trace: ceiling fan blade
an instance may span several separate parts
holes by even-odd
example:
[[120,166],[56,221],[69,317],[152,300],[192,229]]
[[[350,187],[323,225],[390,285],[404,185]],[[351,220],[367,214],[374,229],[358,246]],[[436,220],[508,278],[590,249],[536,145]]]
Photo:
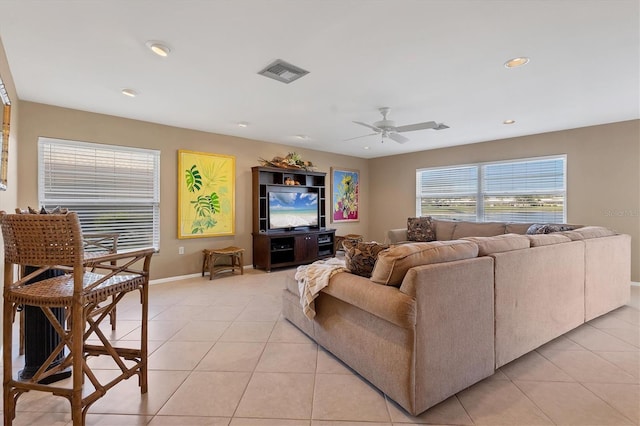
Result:
[[388,134],[388,137],[397,142],[401,144],[405,143],[409,141],[409,139],[397,133],[393,132],[392,132]]
[[429,122],[418,123],[410,125],[400,126],[396,127],[395,130],[397,132],[406,132],[427,129],[434,129],[438,127],[437,123],[433,121],[427,121]]
[[378,133],[380,133],[382,130],[376,127],[362,122],[354,121],[353,122],[355,123],[369,128],[374,130]]
[[348,141],[365,137],[374,136],[372,135],[376,135],[379,133],[372,133],[370,134],[364,135],[347,139],[342,140],[344,141]]

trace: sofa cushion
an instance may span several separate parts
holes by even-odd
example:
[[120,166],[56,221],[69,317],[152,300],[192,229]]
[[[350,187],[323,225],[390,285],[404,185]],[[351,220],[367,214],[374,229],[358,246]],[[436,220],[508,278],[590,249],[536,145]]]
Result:
[[379,252],[389,247],[375,242],[358,242],[354,240],[345,239],[343,242],[343,246],[345,251],[345,266],[351,273],[369,278],[370,276],[378,256]]
[[616,235],[617,233],[610,229],[604,227],[598,226],[586,226],[577,229],[568,231],[562,232],[562,235],[569,237],[572,241],[580,240],[603,237]]
[[396,229],[392,229],[387,232],[387,241],[393,244],[394,243],[398,243],[407,241],[407,229],[405,228],[400,228]]
[[409,243],[392,247],[379,253],[378,258],[372,273],[371,280],[377,283],[388,285],[399,286],[408,270],[415,266],[452,261],[470,258],[477,257],[478,253],[478,247],[474,242],[459,240],[452,241],[443,241],[421,242]]
[[525,233],[529,235],[543,234],[547,234],[556,232],[569,231],[578,228],[578,225],[560,224],[532,224]]
[[[321,292],[347,303],[385,320],[404,328],[411,328],[415,325],[416,315],[415,299],[393,287],[377,284],[368,279],[344,272],[335,274],[330,280],[330,285],[324,288]],[[319,312],[323,307],[323,301],[321,293],[318,306]]]
[[533,223],[506,223],[505,233],[512,233],[524,235],[532,224]]
[[555,244],[573,241],[568,237],[559,233],[551,233],[549,234],[545,234],[527,235],[530,241],[532,247],[536,247]]
[[436,239],[441,241],[446,240],[453,240],[453,233],[456,226],[459,221],[452,220],[432,219],[435,224],[436,235]]
[[435,227],[430,216],[425,217],[416,217],[408,218],[407,223],[407,240],[411,241],[422,242],[434,241],[436,238]]
[[453,232],[452,239],[459,239],[463,237],[485,237],[505,234],[506,224],[497,222],[469,222],[461,221],[457,223]]
[[462,239],[471,241],[478,245],[479,251],[478,255],[483,256],[494,253],[506,252],[507,251],[524,249],[530,247],[530,242],[527,236],[516,234],[504,234],[502,235],[487,237],[466,237]]

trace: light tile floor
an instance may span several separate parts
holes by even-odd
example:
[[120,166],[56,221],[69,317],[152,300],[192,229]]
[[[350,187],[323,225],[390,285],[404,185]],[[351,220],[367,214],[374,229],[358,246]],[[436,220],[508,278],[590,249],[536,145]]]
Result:
[[[639,425],[640,418],[640,287],[633,287],[630,304],[580,327],[503,367],[490,377],[448,399],[417,417],[411,416],[280,316],[284,271],[268,273],[247,269],[244,275],[219,275],[210,281],[208,276],[150,286],[150,366],[148,395],[140,395],[135,378],[119,384],[89,409],[87,425],[118,425],[343,426],[385,426],[415,423],[450,425]],[[31,391],[19,400],[15,425],[71,425],[67,400]],[[110,336],[115,340],[136,340],[139,310],[133,298],[119,305],[117,331]],[[95,359],[90,362],[99,376],[112,375],[114,366],[109,360]],[[15,364],[19,367],[24,358],[15,356]]]

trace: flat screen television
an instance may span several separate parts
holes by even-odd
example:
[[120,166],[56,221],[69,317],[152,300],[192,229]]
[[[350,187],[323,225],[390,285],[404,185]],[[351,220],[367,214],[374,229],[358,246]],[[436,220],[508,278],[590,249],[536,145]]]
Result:
[[309,192],[307,188],[290,188],[292,189],[275,190],[268,193],[269,202],[268,207],[269,229],[284,229],[307,228],[317,227],[319,217],[318,200],[318,196],[317,192]]

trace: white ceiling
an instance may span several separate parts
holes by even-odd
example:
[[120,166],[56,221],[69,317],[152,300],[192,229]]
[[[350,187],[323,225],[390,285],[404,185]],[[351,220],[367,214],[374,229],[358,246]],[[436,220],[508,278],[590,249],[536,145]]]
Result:
[[[439,0],[93,0],[0,0],[0,33],[20,99],[187,128],[369,158],[640,118],[640,8],[638,0]],[[402,145],[374,136],[344,141],[371,131],[351,121],[375,122],[381,118],[376,108],[391,106],[390,118],[400,125],[432,120],[446,123],[451,129],[403,133],[412,140]],[[278,57],[311,72],[289,85],[257,75],[259,71]],[[173,50],[168,58],[155,57],[145,46],[147,40],[161,40]],[[502,63],[516,56],[529,56],[532,62],[520,69],[506,69]],[[119,91],[129,87],[140,93],[135,99],[123,96]],[[502,125],[504,119],[517,120],[514,125]],[[239,121],[249,122],[247,129],[236,126]],[[308,140],[299,140],[294,135],[308,135]]]

